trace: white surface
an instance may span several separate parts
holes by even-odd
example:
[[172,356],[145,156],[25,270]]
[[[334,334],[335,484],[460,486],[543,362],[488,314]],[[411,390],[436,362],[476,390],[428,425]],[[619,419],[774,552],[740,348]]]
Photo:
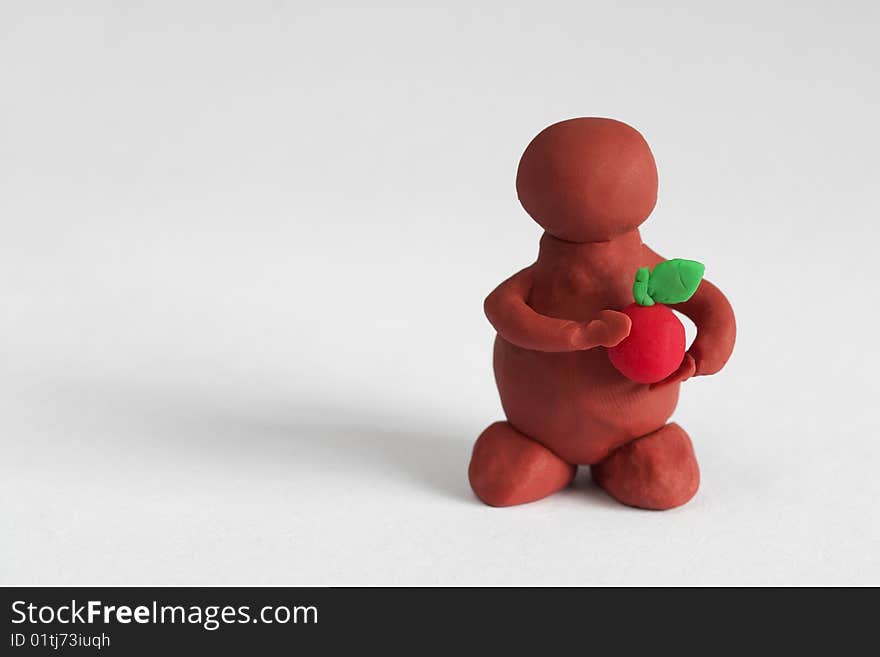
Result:
[[[0,19],[0,583],[316,584],[880,583],[880,434],[877,423],[878,225],[878,4],[866,1],[831,10],[825,3],[756,2],[652,8],[618,3],[437,3],[437,8],[316,6],[320,3],[129,3],[2,3]],[[668,256],[699,257],[737,309],[741,335],[733,359],[722,375],[686,384],[676,419],[692,434],[702,466],[703,489],[688,507],[661,514],[619,507],[582,477],[574,489],[530,506],[495,511],[474,501],[465,479],[470,447],[478,432],[501,415],[491,372],[491,330],[481,313],[481,300],[496,284],[534,258],[539,230],[518,206],[513,185],[518,157],[532,135],[551,122],[577,115],[613,116],[639,127],[655,150],[661,177],[661,202],[644,229],[645,240]]]

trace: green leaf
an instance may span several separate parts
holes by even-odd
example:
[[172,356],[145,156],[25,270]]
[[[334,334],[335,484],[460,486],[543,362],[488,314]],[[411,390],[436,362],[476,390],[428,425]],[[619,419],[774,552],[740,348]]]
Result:
[[657,302],[668,304],[673,304],[685,302],[693,296],[702,280],[705,268],[703,264],[696,261],[681,259],[674,259],[657,264],[652,272],[648,286],[650,296]]
[[699,286],[702,280],[705,268],[701,262],[683,259],[673,259],[657,264],[652,272],[645,268],[641,268],[637,271],[633,291],[634,300],[640,305],[649,306],[655,303],[672,304],[682,303],[691,298]]

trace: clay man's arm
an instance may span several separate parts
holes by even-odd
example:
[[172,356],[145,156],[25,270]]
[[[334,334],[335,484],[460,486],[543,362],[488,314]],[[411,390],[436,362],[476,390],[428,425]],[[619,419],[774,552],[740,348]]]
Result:
[[499,285],[485,300],[484,307],[487,318],[503,339],[521,348],[547,352],[564,352],[590,349],[599,346],[614,346],[628,336],[631,325],[629,317],[622,313],[611,310],[600,311],[592,321],[586,322],[559,319],[539,314],[528,305],[526,300],[532,286],[532,271],[527,267]]
[[[686,302],[670,306],[691,319],[697,327],[697,335],[678,371],[662,383],[685,380],[691,376],[708,375],[718,372],[727,362],[733,350],[736,333],[735,319],[732,307],[722,292],[705,278],[700,284],[695,294]],[[647,247],[651,266],[666,260]]]

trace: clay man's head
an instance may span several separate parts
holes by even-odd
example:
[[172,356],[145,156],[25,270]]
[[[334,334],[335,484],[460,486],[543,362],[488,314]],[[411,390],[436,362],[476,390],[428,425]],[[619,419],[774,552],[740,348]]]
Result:
[[517,176],[517,190],[520,201],[531,217],[553,236],[567,241],[578,242],[606,241],[638,227],[650,214],[656,203],[658,180],[655,161],[648,145],[639,132],[622,122],[605,118],[575,118],[551,125],[538,134],[527,147],[520,161]]

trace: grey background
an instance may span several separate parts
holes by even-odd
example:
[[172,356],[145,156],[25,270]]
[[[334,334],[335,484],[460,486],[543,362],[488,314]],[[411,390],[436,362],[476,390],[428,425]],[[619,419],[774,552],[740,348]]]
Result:
[[[880,583],[880,436],[877,429],[878,56],[878,5],[870,2],[608,3],[367,3],[3,2],[0,15],[0,583],[315,584]],[[579,115],[614,116],[639,128],[654,148],[662,180],[659,205],[644,229],[645,240],[667,256],[698,257],[735,304],[740,328],[737,351],[723,374],[687,383],[675,418],[691,433],[701,462],[704,485],[691,505],[665,514],[635,511],[611,502],[582,475],[573,489],[530,506],[495,511],[474,501],[466,482],[471,442],[501,412],[491,372],[492,331],[482,314],[481,300],[497,283],[534,259],[539,231],[517,204],[513,181],[518,157],[530,138],[548,123]]]

